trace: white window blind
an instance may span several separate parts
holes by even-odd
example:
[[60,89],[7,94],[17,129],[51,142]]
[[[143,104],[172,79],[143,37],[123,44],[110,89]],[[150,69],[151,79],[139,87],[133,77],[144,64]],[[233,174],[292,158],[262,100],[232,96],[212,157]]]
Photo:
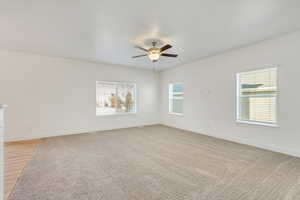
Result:
[[278,92],[277,83],[277,68],[269,68],[271,69],[260,70],[242,73],[238,74],[237,78],[238,92],[237,96],[238,106],[237,111],[238,109],[237,115],[239,121],[252,122],[256,122],[266,124],[277,125],[277,96]]
[[135,113],[136,111],[136,84],[133,83],[121,82],[96,81],[96,115],[122,114],[129,113]]
[[173,84],[169,84],[169,113],[180,114],[182,114],[183,106],[183,98],[184,94],[183,89],[183,84],[181,83],[171,83]]

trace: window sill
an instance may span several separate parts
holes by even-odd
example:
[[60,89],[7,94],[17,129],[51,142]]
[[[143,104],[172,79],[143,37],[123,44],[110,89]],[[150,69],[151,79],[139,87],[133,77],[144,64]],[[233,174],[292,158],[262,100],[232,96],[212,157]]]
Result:
[[102,117],[117,116],[124,116],[131,115],[135,115],[138,113],[134,112],[136,113],[115,113],[101,114],[96,114],[96,117]]
[[176,113],[170,112],[167,114],[172,115],[183,116],[183,114],[181,113]]
[[251,121],[237,120],[235,121],[238,123],[248,124],[255,125],[265,126],[272,127],[279,127],[278,124],[265,123],[261,122]]

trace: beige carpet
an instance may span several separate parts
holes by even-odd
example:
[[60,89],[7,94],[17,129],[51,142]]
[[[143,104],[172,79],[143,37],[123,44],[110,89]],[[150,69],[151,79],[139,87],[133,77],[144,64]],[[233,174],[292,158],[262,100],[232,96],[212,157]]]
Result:
[[151,126],[143,128],[134,128],[44,139],[40,145],[36,154],[23,173],[9,199],[14,200],[300,200],[300,159],[293,157],[205,136],[162,126]]

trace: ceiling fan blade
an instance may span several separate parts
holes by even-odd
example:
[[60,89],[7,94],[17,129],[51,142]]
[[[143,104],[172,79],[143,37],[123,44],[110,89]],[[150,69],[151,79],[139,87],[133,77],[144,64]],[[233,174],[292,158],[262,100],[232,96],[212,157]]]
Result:
[[136,58],[140,57],[147,56],[147,54],[145,54],[141,55],[134,56],[131,58]]
[[175,54],[172,54],[162,53],[161,56],[172,57],[177,57],[179,55]]
[[160,52],[162,52],[168,49],[172,48],[172,46],[168,44],[160,48]]
[[139,46],[134,46],[137,48],[144,51],[148,52],[148,50],[144,48]]

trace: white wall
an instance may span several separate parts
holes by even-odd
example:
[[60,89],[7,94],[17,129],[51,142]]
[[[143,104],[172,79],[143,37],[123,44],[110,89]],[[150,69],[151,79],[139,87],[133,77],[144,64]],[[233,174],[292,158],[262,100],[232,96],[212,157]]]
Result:
[[[265,148],[300,156],[300,131],[299,127],[300,97],[299,91],[300,81],[300,31],[285,36],[248,47],[240,49],[168,70],[163,72],[159,75],[149,70],[145,70],[59,58],[20,53],[21,52],[0,51],[0,102],[9,105],[6,118],[6,141],[53,136],[58,135],[145,125],[160,123],[171,126]],[[275,66],[279,65],[279,127],[277,128],[235,123],[236,102],[235,79],[235,73],[257,69]],[[132,81],[137,81],[139,96],[138,113],[135,115],[95,117],[95,80]],[[185,85],[184,116],[168,115],[168,82],[183,81]]]
[[[277,151],[300,156],[300,64],[300,32],[297,32],[275,39],[263,42],[249,47],[243,48],[178,67],[170,70],[164,71],[161,75],[161,79],[162,123],[166,125],[214,136],[269,149]],[[236,84],[235,79],[236,73],[246,71],[270,67],[278,66],[279,86],[280,90],[278,108],[279,128],[236,123]],[[168,115],[168,83],[174,81],[183,81],[185,87],[184,106],[183,116]]]
[[[6,51],[0,51],[0,102],[8,105],[6,120],[6,129],[5,140],[8,141],[52,136],[66,134],[80,133],[90,131],[103,130],[136,126],[154,124],[158,123],[158,111],[157,107],[158,101],[158,74],[148,70],[93,63],[75,60],[43,56]],[[134,81],[137,83],[138,97],[138,113],[129,115],[115,116],[96,117],[95,112],[95,86],[96,80],[129,81]]]

